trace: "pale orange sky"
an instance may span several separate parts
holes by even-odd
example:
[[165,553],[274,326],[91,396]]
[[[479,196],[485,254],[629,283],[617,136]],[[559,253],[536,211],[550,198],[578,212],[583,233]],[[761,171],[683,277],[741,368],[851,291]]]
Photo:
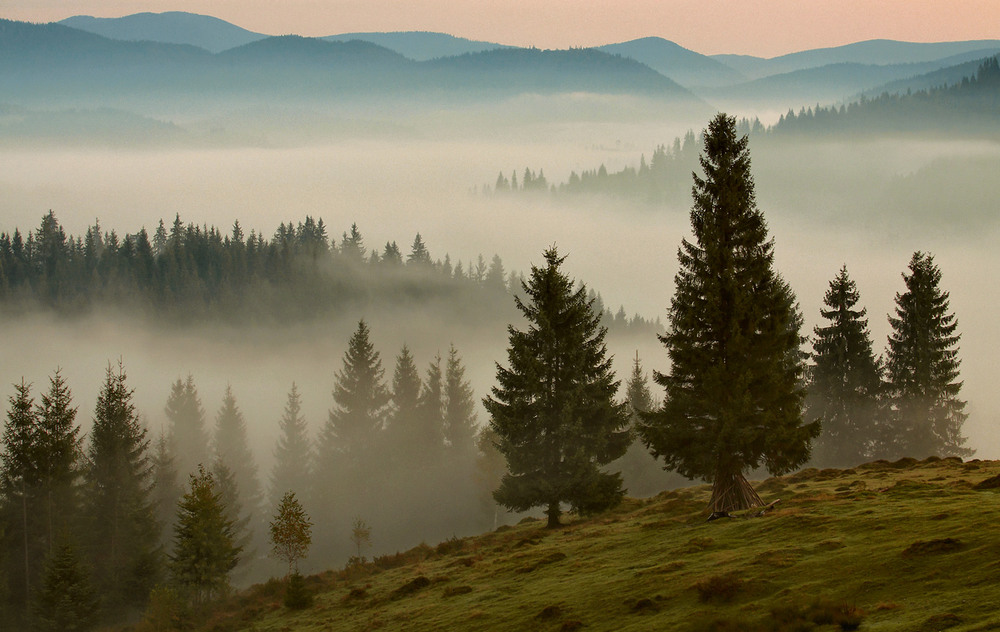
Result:
[[984,39],[1000,39],[1000,0],[745,0],[335,0],[1,0],[0,17],[37,22],[56,21],[74,15],[114,17],[146,11],[156,12],[179,10],[215,16],[253,31],[269,34],[331,35],[345,32],[419,30],[434,31],[506,44],[552,48],[598,45],[657,35],[704,54],[735,53],[769,57],[805,49],[832,46],[879,38],[921,42]]

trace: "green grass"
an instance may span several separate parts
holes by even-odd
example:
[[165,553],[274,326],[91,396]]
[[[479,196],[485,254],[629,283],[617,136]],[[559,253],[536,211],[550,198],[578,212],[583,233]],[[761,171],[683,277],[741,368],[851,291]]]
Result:
[[1000,462],[910,461],[877,462],[846,470],[809,470],[755,484],[766,502],[780,498],[780,505],[763,517],[705,521],[708,485],[666,492],[647,500],[627,499],[617,510],[587,519],[571,518],[563,529],[546,530],[542,521],[530,521],[483,535],[415,549],[378,569],[371,567],[328,573],[308,579],[316,595],[313,607],[302,611],[285,610],[273,586],[256,587],[222,605],[204,629],[269,631],[406,630],[720,630],[995,630],[1000,626],[1000,489],[973,490],[975,484],[1000,474]]

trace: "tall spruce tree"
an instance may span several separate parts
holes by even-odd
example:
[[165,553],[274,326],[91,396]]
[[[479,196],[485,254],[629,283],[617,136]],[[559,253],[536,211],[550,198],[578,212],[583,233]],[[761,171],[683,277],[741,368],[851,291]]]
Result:
[[161,430],[156,442],[154,451],[150,458],[153,482],[151,500],[154,514],[160,535],[160,543],[165,549],[169,549],[172,536],[178,502],[184,493],[178,480],[178,474],[174,458],[169,449],[169,444],[166,434]]
[[428,366],[418,405],[417,426],[415,430],[414,442],[411,449],[414,453],[419,455],[425,463],[438,464],[444,445],[444,413],[445,409],[443,375],[440,354],[437,354]]
[[[224,500],[233,511],[231,518],[245,530],[245,539],[238,542],[245,549],[243,559],[248,561],[254,558],[253,544],[265,544],[263,512],[263,495],[257,473],[256,463],[249,446],[245,420],[230,386],[227,385],[222,404],[217,414],[213,444],[215,457],[213,461],[213,468],[222,463],[232,475],[232,489],[226,488],[227,493],[231,493],[232,497],[224,496]],[[218,469],[212,470],[220,487],[228,479],[221,476]],[[238,504],[242,513],[234,510]]]
[[909,274],[903,274],[906,291],[896,295],[895,317],[888,317],[892,330],[889,337],[886,363],[888,399],[891,407],[886,449],[896,454],[919,458],[934,455],[970,456],[973,451],[965,446],[966,438],[960,433],[967,416],[964,410],[967,403],[959,398],[962,382],[958,380],[959,371],[957,319],[949,310],[949,294],[940,289],[941,273],[932,256],[918,251],[914,253],[909,264]]
[[421,383],[417,368],[408,346],[404,344],[396,360],[392,383],[392,400],[386,428],[387,436],[387,444],[393,456],[392,460],[404,468],[410,466],[401,462],[413,453],[414,442],[418,440],[417,433]]
[[619,503],[624,493],[620,474],[603,472],[601,467],[621,456],[628,447],[628,409],[614,400],[618,387],[604,341],[606,331],[583,285],[574,291],[572,281],[560,268],[564,261],[553,246],[544,253],[545,267],[532,266],[530,279],[523,289],[530,300],[527,304],[515,296],[515,303],[529,324],[524,332],[509,325],[508,369],[497,363],[497,385],[484,401],[499,450],[505,457],[509,468],[494,496],[501,505],[520,512],[539,505],[546,508],[549,528],[558,526],[563,501],[582,514],[599,511]]
[[170,452],[174,459],[178,471],[181,476],[186,476],[196,471],[198,465],[210,463],[210,447],[209,436],[205,428],[205,412],[201,404],[193,376],[189,374],[185,380],[178,379],[173,385],[164,410],[168,420],[168,437]]
[[881,386],[881,369],[873,352],[865,308],[856,308],[860,297],[857,287],[844,266],[830,285],[824,297],[825,308],[820,313],[830,324],[815,327],[811,370],[806,401],[807,417],[821,419],[822,430],[813,448],[813,462],[822,467],[845,467],[858,464],[872,457],[879,435],[878,403]]
[[229,587],[229,574],[237,564],[241,551],[235,540],[233,521],[226,516],[226,509],[212,474],[199,465],[197,474],[190,475],[189,487],[178,506],[174,537],[174,550],[170,558],[170,570],[174,581],[192,602],[200,604],[225,593]]
[[2,543],[7,553],[4,566],[7,589],[13,604],[23,611],[29,602],[32,591],[41,572],[45,551],[40,520],[41,510],[39,492],[40,474],[36,457],[38,446],[38,418],[34,400],[30,393],[30,385],[22,379],[21,384],[14,384],[15,394],[10,397],[3,433],[0,454],[0,497],[2,501]]
[[304,496],[308,488],[313,464],[313,450],[306,421],[301,413],[301,397],[294,382],[287,396],[287,402],[279,426],[280,433],[274,451],[275,460],[270,483],[270,505],[276,508],[286,493],[292,491]]
[[54,554],[57,536],[70,532],[79,514],[79,497],[78,480],[81,472],[82,440],[76,420],[77,409],[72,406],[72,395],[58,368],[50,381],[50,391],[42,394],[36,412],[38,422],[35,458],[38,472],[39,496],[42,507],[44,539],[48,555]]
[[360,469],[372,455],[383,428],[387,409],[391,396],[384,382],[384,372],[379,355],[370,339],[370,330],[362,319],[351,338],[343,360],[343,368],[338,372],[333,392],[335,406],[330,412],[321,434],[319,448],[321,468],[339,459],[350,469]]
[[156,579],[158,562],[156,535],[158,531],[151,499],[152,467],[148,453],[149,440],[132,401],[134,391],[127,387],[125,371],[120,361],[116,371],[109,365],[95,408],[93,426],[89,436],[88,457],[84,474],[86,540],[93,565],[96,586],[102,594],[105,609],[112,618],[122,615],[125,608],[142,606]]
[[444,436],[450,455],[449,461],[465,467],[470,466],[475,457],[477,430],[474,393],[470,383],[465,378],[465,368],[455,346],[450,345],[445,372],[444,395]]
[[705,177],[694,176],[691,222],[695,241],[682,240],[667,333],[661,337],[671,361],[670,374],[655,373],[655,381],[666,389],[664,406],[644,417],[640,430],[647,445],[670,468],[689,478],[701,478],[714,484],[709,508],[716,515],[757,505],[761,501],[742,474],[763,465],[774,474],[790,471],[808,459],[810,440],[819,433],[819,423],[802,423],[803,373],[798,318],[792,292],[773,269],[773,241],[769,239],[763,215],[756,205],[747,136],[738,137],[734,118],[721,113],[711,121],[704,139],[704,155],[699,159]]

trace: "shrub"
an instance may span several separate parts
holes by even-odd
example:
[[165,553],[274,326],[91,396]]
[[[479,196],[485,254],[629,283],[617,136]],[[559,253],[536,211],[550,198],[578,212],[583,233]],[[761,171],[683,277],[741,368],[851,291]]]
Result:
[[284,605],[288,608],[294,610],[300,610],[308,608],[313,604],[313,595],[306,585],[305,581],[302,575],[296,572],[289,577],[288,583],[285,594]]
[[731,601],[744,589],[745,583],[740,577],[733,573],[721,575],[715,576],[702,580],[694,585],[694,589],[698,592],[699,598],[702,602],[716,601],[721,602],[727,602]]

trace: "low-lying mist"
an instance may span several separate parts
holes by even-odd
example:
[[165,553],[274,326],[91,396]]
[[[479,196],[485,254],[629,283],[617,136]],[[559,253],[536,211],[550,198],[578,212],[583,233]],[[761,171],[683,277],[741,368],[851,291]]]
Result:
[[[106,231],[153,231],[161,218],[217,226],[225,233],[235,220],[269,237],[280,223],[308,215],[323,219],[333,237],[357,223],[370,249],[395,240],[405,252],[419,231],[435,259],[470,262],[499,253],[507,270],[527,272],[553,243],[567,256],[565,271],[601,294],[606,306],[666,322],[680,240],[689,234],[688,205],[651,206],[643,202],[610,197],[531,195],[487,196],[475,190],[503,173],[542,168],[550,182],[564,182],[571,171],[631,166],[686,129],[675,122],[642,120],[617,126],[607,123],[534,124],[516,143],[505,139],[502,126],[446,140],[366,138],[297,146],[111,150],[104,149],[0,148],[1,231],[31,231],[51,208],[69,233],[82,234],[97,217]],[[895,293],[904,290],[901,275],[915,250],[933,253],[959,324],[962,398],[969,400],[966,433],[979,458],[1000,458],[1000,399],[993,384],[997,377],[994,278],[1000,267],[994,244],[1000,235],[1000,195],[993,174],[1000,158],[996,142],[876,141],[751,147],[759,202],[775,240],[776,266],[797,294],[807,334],[820,322],[819,310],[827,285],[844,263],[860,289],[877,355],[884,350]],[[501,327],[446,319],[433,307],[347,314],[288,326],[239,328],[217,325],[155,325],[126,313],[99,309],[81,319],[35,314],[3,321],[0,372],[5,397],[23,377],[42,392],[50,375],[61,366],[86,430],[107,363],[122,359],[139,408],[155,435],[165,423],[163,409],[173,381],[193,375],[210,427],[229,384],[247,420],[261,480],[266,482],[286,394],[294,381],[302,394],[303,412],[315,436],[333,405],[331,393],[351,332],[364,317],[389,379],[402,344],[410,347],[422,375],[429,361],[455,344],[478,400],[493,386],[496,362],[506,363],[507,332]],[[608,341],[619,379],[626,381],[636,350],[647,372],[669,368],[665,351],[655,337],[613,337]],[[378,542],[377,551],[406,542]],[[485,410],[478,408],[478,422],[486,423]]]

